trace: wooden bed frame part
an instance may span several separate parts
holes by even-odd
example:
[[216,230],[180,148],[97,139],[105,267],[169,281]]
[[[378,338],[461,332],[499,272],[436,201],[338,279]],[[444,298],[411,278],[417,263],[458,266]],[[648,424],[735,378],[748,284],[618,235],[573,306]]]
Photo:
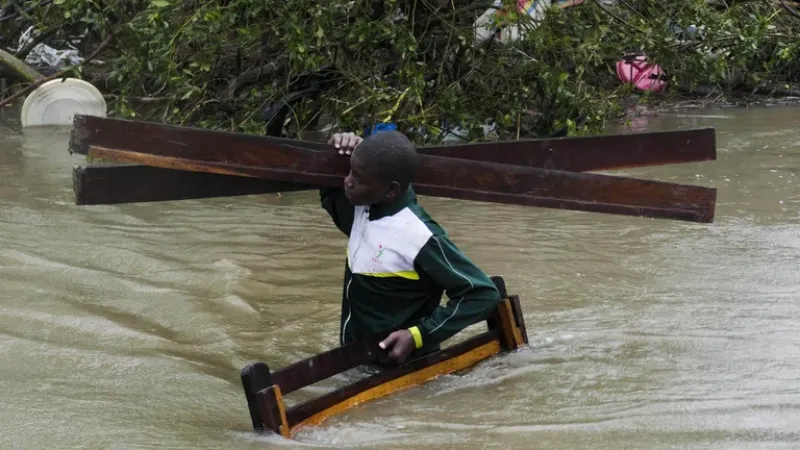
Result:
[[375,360],[381,352],[376,343],[358,342],[337,348],[300,361],[272,373],[266,363],[258,362],[247,365],[241,372],[241,378],[254,430],[259,433],[270,432],[290,438],[302,427],[321,423],[328,418],[365,402],[380,398],[401,390],[423,384],[439,376],[463,370],[500,353],[514,351],[528,344],[528,340],[518,295],[508,295],[502,277],[491,277],[504,298],[495,311],[487,320],[488,330],[451,346],[385,370],[287,409],[283,396],[325,379]]

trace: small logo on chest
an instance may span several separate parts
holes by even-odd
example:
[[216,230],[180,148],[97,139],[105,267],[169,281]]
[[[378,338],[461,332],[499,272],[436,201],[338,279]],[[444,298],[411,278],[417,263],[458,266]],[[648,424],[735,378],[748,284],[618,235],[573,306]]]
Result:
[[382,264],[382,261],[380,259],[383,254],[385,250],[385,248],[380,245],[379,244],[378,249],[376,255],[372,258],[372,262],[379,264]]

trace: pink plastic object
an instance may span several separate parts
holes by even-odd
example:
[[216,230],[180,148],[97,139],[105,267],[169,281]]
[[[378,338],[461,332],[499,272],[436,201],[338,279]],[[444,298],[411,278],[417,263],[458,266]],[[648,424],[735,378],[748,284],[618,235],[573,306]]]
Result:
[[618,77],[621,82],[632,84],[641,90],[657,92],[663,90],[668,83],[662,79],[663,72],[659,64],[651,65],[646,62],[646,57],[640,55],[632,59],[626,58],[618,61],[616,68]]

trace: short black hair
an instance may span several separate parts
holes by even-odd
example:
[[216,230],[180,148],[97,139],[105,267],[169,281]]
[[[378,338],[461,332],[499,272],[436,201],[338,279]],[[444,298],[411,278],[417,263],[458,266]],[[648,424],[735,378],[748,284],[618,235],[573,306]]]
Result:
[[388,130],[379,132],[368,137],[357,147],[354,153],[361,164],[365,164],[369,169],[373,173],[378,177],[379,181],[388,183],[396,180],[405,190],[414,178],[418,165],[418,155],[412,142],[403,134],[394,130]]

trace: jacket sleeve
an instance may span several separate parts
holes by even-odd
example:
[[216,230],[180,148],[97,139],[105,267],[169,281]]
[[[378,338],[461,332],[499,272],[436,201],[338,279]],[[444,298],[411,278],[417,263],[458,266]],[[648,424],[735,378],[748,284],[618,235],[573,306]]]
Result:
[[420,270],[444,288],[449,301],[444,305],[438,306],[429,317],[424,318],[418,325],[409,329],[414,338],[416,347],[420,348],[425,344],[442,342],[467,327],[487,318],[494,310],[501,300],[499,292],[490,278],[471,261],[445,236],[433,235],[418,254],[415,262]]
[[322,207],[326,210],[333,220],[334,224],[344,233],[349,237],[352,226],[354,214],[354,207],[347,197],[345,196],[343,188],[324,188],[320,190],[320,198]]

